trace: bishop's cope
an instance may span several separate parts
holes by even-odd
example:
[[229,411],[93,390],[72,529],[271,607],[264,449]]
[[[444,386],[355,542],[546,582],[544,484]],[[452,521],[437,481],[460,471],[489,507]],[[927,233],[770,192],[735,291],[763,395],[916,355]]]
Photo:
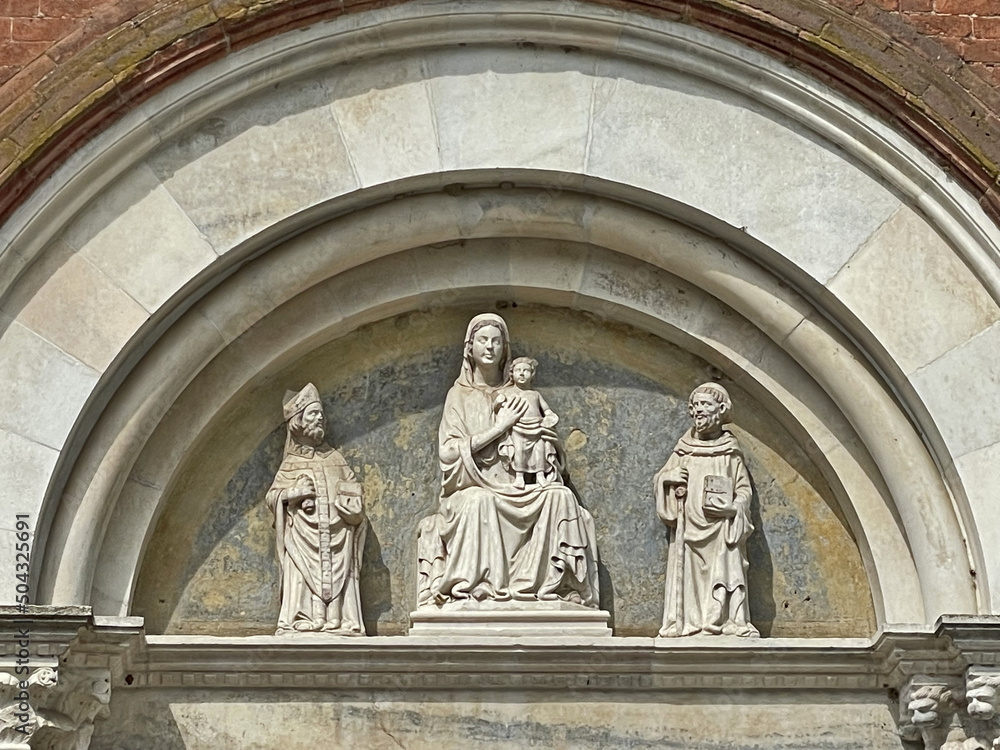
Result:
[[342,455],[325,442],[325,418],[318,390],[310,383],[297,393],[287,392],[283,405],[287,434],[282,462],[266,497],[268,507],[273,514],[280,574],[281,603],[276,635],[310,632],[319,632],[343,635],[364,635],[359,588],[359,577],[366,530],[361,487]]

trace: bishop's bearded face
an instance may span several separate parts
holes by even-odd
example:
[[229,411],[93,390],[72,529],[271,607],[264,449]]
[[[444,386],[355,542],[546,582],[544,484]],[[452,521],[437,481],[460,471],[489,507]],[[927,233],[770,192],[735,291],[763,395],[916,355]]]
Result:
[[315,403],[309,405],[302,413],[294,418],[291,425],[293,435],[308,445],[317,446],[321,444],[325,436],[325,416],[320,404]]

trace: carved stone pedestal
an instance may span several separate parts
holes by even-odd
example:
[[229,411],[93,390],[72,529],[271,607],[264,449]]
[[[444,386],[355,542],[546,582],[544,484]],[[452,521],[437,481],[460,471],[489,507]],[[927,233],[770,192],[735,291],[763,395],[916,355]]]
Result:
[[609,624],[610,612],[562,601],[546,602],[481,602],[469,601],[449,603],[439,607],[423,607],[410,614],[410,635],[499,636],[537,636],[610,637],[612,633]]

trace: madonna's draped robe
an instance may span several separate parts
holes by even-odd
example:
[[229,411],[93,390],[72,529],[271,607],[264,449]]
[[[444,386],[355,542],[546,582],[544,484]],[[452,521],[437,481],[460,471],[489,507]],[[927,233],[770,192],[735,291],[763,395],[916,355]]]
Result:
[[[517,600],[562,599],[596,607],[599,599],[594,522],[589,512],[581,507],[572,491],[559,480],[545,486],[531,485],[520,491],[512,485],[513,476],[504,469],[496,449],[503,436],[472,455],[471,438],[490,429],[494,420],[493,402],[502,385],[494,388],[474,384],[469,363],[447,396],[439,432],[442,480],[439,512],[422,521],[418,545],[419,570],[418,605],[469,599]],[[445,457],[458,454],[452,461]]]

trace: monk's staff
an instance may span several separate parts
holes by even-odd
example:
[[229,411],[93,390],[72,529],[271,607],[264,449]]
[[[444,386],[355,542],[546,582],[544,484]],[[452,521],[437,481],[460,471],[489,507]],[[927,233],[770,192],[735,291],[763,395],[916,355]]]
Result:
[[678,636],[683,635],[683,629],[685,621],[684,614],[684,584],[685,534],[686,516],[685,501],[687,494],[687,485],[674,485],[673,492],[678,504],[678,508],[675,544],[678,545],[674,575],[675,607],[675,618]]

